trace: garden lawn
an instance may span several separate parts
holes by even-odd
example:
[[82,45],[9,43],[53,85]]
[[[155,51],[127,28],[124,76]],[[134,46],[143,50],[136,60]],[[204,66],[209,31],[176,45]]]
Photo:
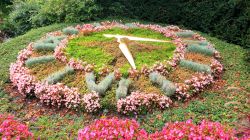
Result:
[[[149,132],[160,130],[167,121],[184,121],[188,119],[193,119],[195,123],[203,119],[207,119],[213,121],[218,121],[225,125],[239,129],[242,128],[241,122],[243,122],[249,114],[250,110],[247,104],[249,104],[250,80],[249,76],[250,74],[249,63],[245,62],[246,51],[239,46],[231,44],[225,42],[209,36],[205,34],[201,34],[212,43],[215,44],[215,48],[220,52],[223,58],[222,63],[224,65],[225,71],[222,80],[218,81],[215,87],[208,91],[205,91],[188,102],[175,104],[176,106],[162,112],[155,112],[151,114],[141,116],[137,116],[137,120],[140,122],[141,126]],[[4,91],[0,91],[0,113],[7,113],[15,115],[20,120],[30,126],[31,131],[33,132],[36,138],[39,137],[42,139],[73,139],[77,137],[78,128],[83,128],[86,123],[88,123],[97,118],[103,118],[107,116],[105,113],[97,115],[88,115],[84,114],[80,111],[76,113],[63,109],[59,110],[54,108],[46,108],[36,103],[36,101],[28,99],[19,103],[21,97],[13,97]],[[32,30],[24,35],[15,38],[0,45],[0,86],[3,87],[8,80],[9,67],[10,63],[15,61],[18,52],[27,46],[29,42],[37,40],[48,32],[61,29],[67,26],[66,24],[58,24]]]

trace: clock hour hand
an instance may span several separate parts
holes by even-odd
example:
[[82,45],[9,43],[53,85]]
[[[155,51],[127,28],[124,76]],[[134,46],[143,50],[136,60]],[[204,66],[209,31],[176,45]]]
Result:
[[125,56],[132,67],[134,69],[136,69],[135,63],[132,55],[128,48],[126,43],[121,39],[123,38],[117,38],[117,42],[120,43],[119,46],[120,49],[124,55]]

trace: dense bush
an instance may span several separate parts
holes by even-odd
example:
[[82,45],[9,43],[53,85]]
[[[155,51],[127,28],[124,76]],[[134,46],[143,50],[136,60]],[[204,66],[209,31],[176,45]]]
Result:
[[250,20],[250,0],[194,0],[190,1],[186,0],[141,0],[69,0],[14,0],[13,2],[12,11],[9,17],[9,24],[5,24],[0,29],[4,27],[4,30],[14,29],[17,34],[23,33],[33,27],[38,27],[61,22],[79,22],[109,17],[121,17],[132,18],[155,22],[182,25],[188,28],[198,30],[203,32],[210,33],[215,36],[233,43],[239,44],[246,48],[250,48],[250,30],[249,26]]
[[[149,0],[151,1],[145,0],[98,0],[98,1],[104,9],[107,14],[111,16],[116,12],[121,16],[145,20],[154,22],[158,22],[162,23],[182,25],[186,27],[204,32],[210,33],[218,37],[226,40],[230,42],[242,45],[242,46],[250,48],[250,31],[249,27],[250,19],[250,0],[194,0],[190,1],[186,0]],[[121,9],[109,8],[114,7],[114,2]],[[113,12],[107,12],[108,10]]]
[[49,25],[55,23],[66,22],[68,23],[85,21],[92,20],[96,20],[100,14],[101,8],[96,4],[95,0],[45,0],[47,1],[39,0],[13,0],[12,10],[9,15],[8,19],[5,23],[5,25],[0,26],[0,30],[8,31],[11,27],[12,35],[18,35],[23,33],[33,28]]

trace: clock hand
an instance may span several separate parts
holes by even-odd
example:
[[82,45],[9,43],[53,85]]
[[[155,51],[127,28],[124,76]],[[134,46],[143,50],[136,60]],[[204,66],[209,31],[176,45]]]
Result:
[[135,37],[131,36],[127,36],[116,34],[118,35],[106,34],[102,34],[106,37],[107,37],[111,38],[114,37],[119,38],[117,37],[122,38],[126,38],[130,40],[139,41],[143,41],[158,42],[171,42],[169,41],[162,40],[147,38]]
[[120,49],[124,55],[125,56],[132,67],[134,69],[136,69],[135,63],[132,55],[128,48],[126,43],[123,41],[122,42],[122,38],[117,37],[117,42],[120,43],[119,46]]

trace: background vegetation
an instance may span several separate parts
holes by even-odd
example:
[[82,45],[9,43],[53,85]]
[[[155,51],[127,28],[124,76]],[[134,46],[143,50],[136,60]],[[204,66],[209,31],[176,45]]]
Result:
[[144,20],[154,22],[171,24],[182,25],[190,29],[193,29],[212,34],[217,37],[242,46],[246,48],[250,48],[250,1],[248,0],[167,0],[136,0],[138,1],[130,0],[45,0],[3,0],[1,3],[1,9],[11,2],[12,2],[11,11],[4,25],[0,25],[0,30],[2,29],[11,36],[22,34],[31,29],[32,28],[39,27],[52,24],[53,23],[68,22],[66,23],[75,22],[80,22],[101,19],[109,17],[123,17]]

